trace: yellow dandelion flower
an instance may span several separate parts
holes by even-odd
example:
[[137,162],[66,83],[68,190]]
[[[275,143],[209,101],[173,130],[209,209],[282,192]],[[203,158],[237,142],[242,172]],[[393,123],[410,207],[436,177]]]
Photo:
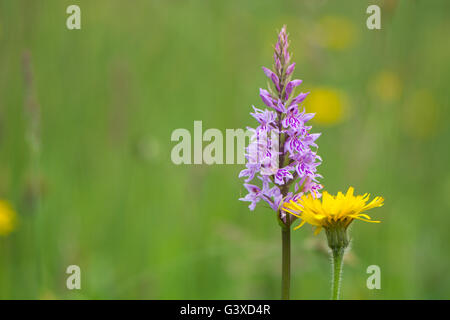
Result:
[[0,234],[1,236],[5,236],[12,232],[14,230],[16,223],[16,214],[8,202],[1,200],[0,201]]
[[293,229],[297,229],[306,223],[316,227],[315,234],[317,234],[324,228],[326,232],[328,242],[332,255],[332,269],[333,273],[332,290],[332,299],[337,300],[340,296],[342,265],[345,251],[349,243],[347,233],[347,229],[351,222],[356,219],[368,222],[378,223],[381,221],[375,221],[369,216],[363,212],[376,207],[382,207],[384,200],[382,197],[375,197],[372,201],[368,203],[369,197],[367,193],[363,195],[353,196],[354,188],[350,187],[345,195],[340,191],[335,197],[324,191],[321,199],[313,198],[311,194],[305,195],[296,201],[291,200],[290,202],[284,204],[282,208],[285,212],[289,213],[302,220],[299,226]]
[[384,199],[381,197],[375,197],[370,203],[366,203],[369,199],[369,194],[354,196],[354,188],[350,187],[345,195],[341,192],[338,192],[337,196],[333,196],[325,191],[322,196],[322,200],[315,198],[310,194],[302,196],[299,200],[285,203],[282,209],[287,212],[302,220],[300,224],[293,229],[298,229],[306,223],[308,223],[316,227],[315,234],[318,234],[322,228],[329,229],[338,226],[342,226],[345,230],[351,222],[356,219],[368,222],[378,223],[381,221],[374,221],[367,214],[361,213],[367,210],[377,207],[382,207]]
[[311,92],[304,104],[307,111],[316,114],[312,121],[321,125],[332,125],[341,122],[344,116],[345,105],[347,105],[347,97],[342,91],[330,88],[322,87],[309,90],[312,91]]

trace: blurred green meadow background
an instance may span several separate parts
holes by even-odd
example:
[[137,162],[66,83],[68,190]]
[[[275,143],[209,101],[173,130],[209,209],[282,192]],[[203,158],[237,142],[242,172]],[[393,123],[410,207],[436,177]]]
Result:
[[[0,299],[278,299],[280,295],[281,234],[273,211],[261,205],[252,213],[238,198],[246,193],[238,174],[244,165],[174,165],[171,160],[171,133],[179,127],[193,131],[193,120],[203,120],[203,130],[243,128],[256,125],[249,114],[252,105],[263,107],[257,91],[267,83],[261,67],[272,65],[272,46],[282,25],[287,24],[296,70],[294,76],[303,80],[302,91],[312,91],[304,104],[307,111],[317,112],[312,132],[323,132],[318,142],[323,164],[319,167],[325,189],[333,193],[354,186],[357,192],[384,196],[386,205],[370,213],[383,223],[376,225],[354,222],[352,230],[353,245],[346,259],[342,292],[345,299],[450,299],[450,138],[449,121],[450,41],[450,2],[445,0],[298,1],[102,0],[0,0],[0,199],[10,204],[16,215],[13,229],[0,236]],[[314,237],[309,226],[292,233],[292,299],[329,299],[331,278],[324,233]],[[73,3],[81,6],[81,30],[66,29],[66,8]],[[366,9],[371,3],[381,6],[382,30],[368,30]],[[81,290],[66,289],[66,267],[77,264],[81,269]],[[366,286],[368,265],[381,267],[381,290],[369,290]]]

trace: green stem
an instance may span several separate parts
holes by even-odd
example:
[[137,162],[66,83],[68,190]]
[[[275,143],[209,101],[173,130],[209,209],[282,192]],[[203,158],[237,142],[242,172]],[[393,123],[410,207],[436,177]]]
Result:
[[282,300],[290,300],[290,271],[291,273],[290,266],[291,251],[290,240],[290,226],[283,226],[282,229],[282,297],[281,295]]
[[332,250],[333,267],[332,268],[333,273],[332,292],[332,300],[339,300],[340,295],[341,279],[343,260],[344,255],[345,251],[345,248],[336,248]]

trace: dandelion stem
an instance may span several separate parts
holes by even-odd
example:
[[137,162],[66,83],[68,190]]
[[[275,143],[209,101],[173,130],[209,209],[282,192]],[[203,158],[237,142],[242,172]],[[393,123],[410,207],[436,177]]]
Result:
[[345,252],[345,248],[336,248],[332,250],[332,260],[333,258],[332,265],[333,263],[332,270],[332,274],[333,279],[332,284],[332,300],[339,300],[340,295],[341,279],[342,272],[343,258]]
[[282,227],[282,297],[281,295],[282,300],[290,300],[290,261],[291,257],[290,232],[290,225]]

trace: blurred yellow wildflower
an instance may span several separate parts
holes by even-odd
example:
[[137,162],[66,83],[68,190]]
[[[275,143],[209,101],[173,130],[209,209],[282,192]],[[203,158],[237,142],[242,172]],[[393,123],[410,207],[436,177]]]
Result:
[[346,229],[351,222],[356,219],[368,222],[378,223],[381,221],[373,221],[368,215],[361,213],[375,207],[382,207],[384,199],[381,197],[375,197],[370,203],[366,204],[369,199],[369,194],[354,196],[354,188],[350,187],[345,195],[341,192],[338,192],[337,196],[332,196],[327,191],[323,192],[322,200],[315,198],[310,194],[304,195],[296,201],[291,201],[283,205],[282,209],[287,212],[302,220],[301,222],[294,230],[299,228],[306,223],[308,223],[316,227],[315,234],[318,234],[322,228],[328,229],[333,228],[339,225]]
[[375,75],[375,77],[370,81],[369,86],[369,90],[373,96],[379,99],[383,102],[393,102],[399,99],[402,93],[402,84],[400,79],[396,73],[392,71],[384,70]]
[[3,200],[0,200],[0,234],[1,236],[5,236],[12,232],[14,230],[16,223],[16,214],[9,203]]
[[344,50],[352,46],[356,42],[357,36],[356,28],[353,22],[345,17],[337,16],[324,16],[319,22],[316,33],[317,33],[315,39],[317,39],[319,45],[326,48],[334,50]]
[[346,95],[342,92],[335,89],[322,87],[320,88],[311,89],[310,94],[305,102],[305,108],[307,112],[315,113],[316,114],[312,121],[318,124],[325,125],[331,125],[336,124],[342,121],[344,114],[345,107],[348,100]]

